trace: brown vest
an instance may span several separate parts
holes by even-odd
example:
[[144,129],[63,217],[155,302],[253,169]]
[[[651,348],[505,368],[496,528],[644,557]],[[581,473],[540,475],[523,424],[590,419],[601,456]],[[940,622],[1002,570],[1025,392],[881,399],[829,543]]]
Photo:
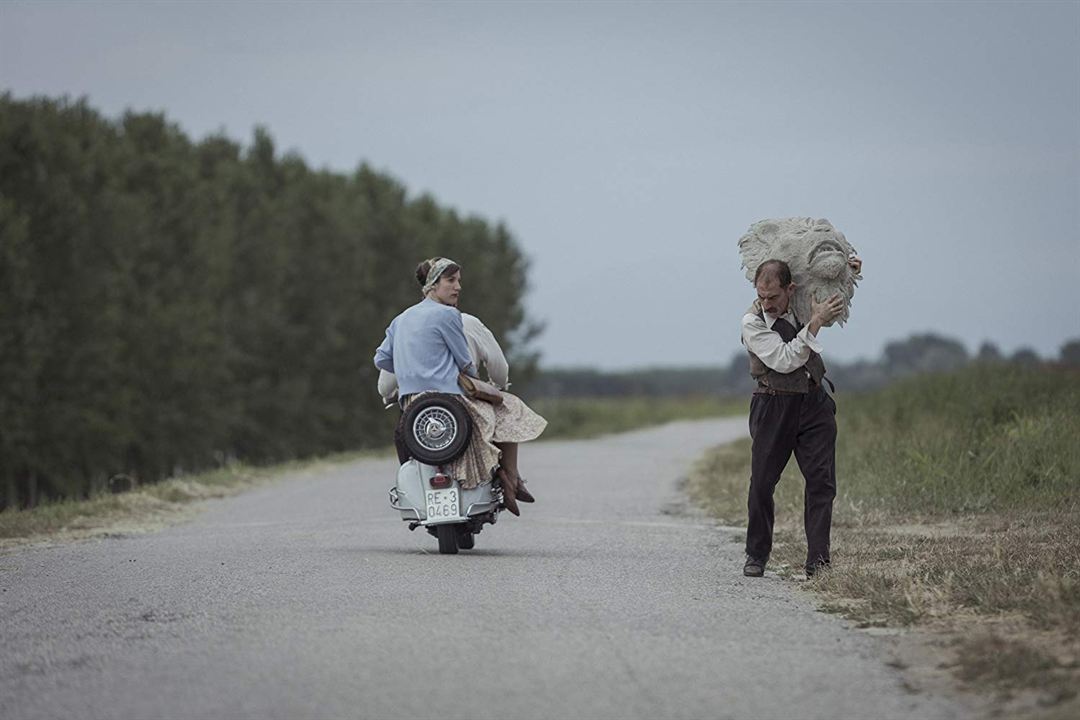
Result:
[[[784,392],[792,392],[807,393],[810,388],[810,379],[820,386],[826,370],[821,356],[812,350],[806,364],[789,373],[780,373],[767,367],[758,356],[748,350],[750,365],[750,373],[760,386]],[[782,319],[777,319],[771,328],[779,334],[784,342],[789,342],[795,338],[802,326],[796,318],[797,327]],[[764,320],[764,312],[756,300],[746,313],[756,315]]]

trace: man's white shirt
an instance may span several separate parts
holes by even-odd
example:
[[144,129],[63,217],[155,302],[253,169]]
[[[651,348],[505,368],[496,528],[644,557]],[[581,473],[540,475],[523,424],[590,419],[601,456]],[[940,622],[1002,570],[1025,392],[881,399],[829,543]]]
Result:
[[784,315],[777,317],[763,311],[764,319],[753,313],[747,313],[742,320],[742,343],[769,368],[780,373],[790,373],[802,366],[808,361],[812,351],[821,354],[823,349],[815,336],[810,333],[808,327],[804,326],[792,341],[785,343],[779,334],[771,328],[777,319],[783,318],[794,327],[799,327],[795,317],[790,309]]

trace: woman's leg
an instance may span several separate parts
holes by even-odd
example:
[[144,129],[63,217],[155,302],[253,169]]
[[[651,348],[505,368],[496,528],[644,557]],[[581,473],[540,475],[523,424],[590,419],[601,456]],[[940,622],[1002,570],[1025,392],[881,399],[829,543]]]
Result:
[[517,499],[527,503],[535,502],[535,498],[531,494],[525,487],[518,465],[518,443],[495,443],[498,448],[502,451],[501,462],[501,466],[506,472],[509,478],[513,480],[514,490]]
[[517,443],[494,443],[494,444],[501,450],[500,463],[498,473],[503,491],[504,506],[514,515],[520,515],[516,500],[517,478]]
[[507,471],[508,475],[515,483],[519,476],[518,461],[518,443],[502,443],[496,442],[495,445],[500,449],[501,453],[500,463],[502,468]]

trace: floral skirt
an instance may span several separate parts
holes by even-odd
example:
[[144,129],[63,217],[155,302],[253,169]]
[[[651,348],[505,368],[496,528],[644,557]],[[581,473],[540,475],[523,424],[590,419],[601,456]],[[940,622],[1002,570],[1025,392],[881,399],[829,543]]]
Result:
[[[498,466],[501,452],[495,443],[519,443],[531,441],[539,437],[547,426],[547,421],[531,409],[517,396],[503,391],[503,404],[496,405],[464,396],[455,396],[464,405],[472,420],[472,431],[469,444],[463,455],[445,467],[449,475],[457,480],[463,489],[470,489],[491,481]],[[406,408],[416,399],[427,393],[411,396],[406,402]],[[399,432],[403,431],[399,424]]]
[[473,425],[471,438],[465,453],[449,465],[449,474],[459,481],[462,488],[469,489],[491,481],[499,463],[500,451],[494,443],[519,443],[531,441],[539,437],[547,426],[547,421],[528,407],[519,397],[503,391],[503,404],[496,405],[464,396],[460,397],[471,417]]

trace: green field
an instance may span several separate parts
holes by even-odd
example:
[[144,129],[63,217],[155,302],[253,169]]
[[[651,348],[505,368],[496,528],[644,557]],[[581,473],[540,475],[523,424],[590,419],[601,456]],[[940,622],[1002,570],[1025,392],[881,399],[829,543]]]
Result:
[[541,439],[582,439],[610,433],[627,431],[677,420],[697,419],[742,413],[746,411],[747,401],[696,396],[683,398],[659,397],[655,398],[641,397],[565,398],[540,399],[529,403],[532,408],[546,418],[549,424]]
[[[833,568],[807,584],[827,597],[825,605],[865,625],[901,625],[936,628],[956,641],[949,653],[958,675],[967,682],[990,684],[1002,691],[1037,688],[1044,706],[1054,706],[1074,698],[1080,652],[1080,371],[989,364],[946,375],[911,378],[874,394],[838,397],[838,494],[834,508]],[[688,486],[692,496],[723,521],[744,526],[750,448],[749,440],[712,451],[698,465]],[[793,460],[777,489],[776,545],[769,567],[795,578],[806,546],[802,533],[802,479]]]

